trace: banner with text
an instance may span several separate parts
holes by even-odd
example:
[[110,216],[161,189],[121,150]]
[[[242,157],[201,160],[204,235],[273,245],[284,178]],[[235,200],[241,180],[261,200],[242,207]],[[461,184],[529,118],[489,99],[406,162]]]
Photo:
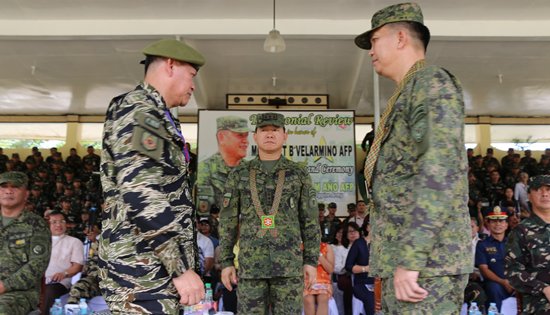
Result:
[[[327,204],[334,201],[338,207],[338,215],[346,215],[347,204],[356,201],[354,111],[277,111],[285,116],[285,126],[289,136],[283,150],[283,155],[288,159],[306,165],[310,174],[317,193],[318,201]],[[223,186],[229,170],[227,166],[237,165],[241,159],[249,160],[257,156],[257,147],[253,139],[256,122],[256,115],[262,111],[250,111],[200,110],[199,114],[198,129],[198,152],[197,201],[199,212],[207,212],[214,203],[221,209]]]

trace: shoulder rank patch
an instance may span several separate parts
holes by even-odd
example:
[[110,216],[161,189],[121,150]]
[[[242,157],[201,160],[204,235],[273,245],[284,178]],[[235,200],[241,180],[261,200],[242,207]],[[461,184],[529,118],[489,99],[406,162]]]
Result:
[[141,142],[144,148],[149,151],[156,150],[158,145],[159,139],[158,137],[146,131],[144,131],[142,135]]
[[16,245],[20,246],[25,244],[25,242],[26,244],[25,239],[20,239],[15,241],[15,245]]
[[225,193],[223,199],[223,206],[224,208],[228,207],[231,200],[231,195],[232,197],[231,193]]

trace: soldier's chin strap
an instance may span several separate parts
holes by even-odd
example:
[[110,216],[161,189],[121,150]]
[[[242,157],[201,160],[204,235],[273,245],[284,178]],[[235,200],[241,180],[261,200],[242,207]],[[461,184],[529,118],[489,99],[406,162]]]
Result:
[[190,159],[190,155],[186,145],[185,147],[185,144],[186,142],[184,137],[180,130],[176,125],[169,110],[167,109],[165,109],[165,114],[169,121],[176,131],[176,132],[183,142],[184,143],[183,150],[184,155],[187,163],[189,163]]

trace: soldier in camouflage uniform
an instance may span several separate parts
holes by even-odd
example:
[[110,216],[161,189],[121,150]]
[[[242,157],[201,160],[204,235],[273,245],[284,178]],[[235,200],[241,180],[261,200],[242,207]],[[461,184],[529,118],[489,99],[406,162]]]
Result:
[[217,118],[217,130],[216,137],[218,145],[218,152],[199,163],[197,183],[198,207],[199,212],[207,214],[213,204],[220,208],[222,207],[223,190],[229,174],[232,169],[239,164],[241,160],[246,156],[246,151],[249,144],[248,138],[249,130],[246,119],[235,116],[225,116]]
[[165,39],[156,42],[144,48],[145,80],[132,91],[114,98],[109,106],[104,127],[101,174],[105,203],[99,249],[99,266],[100,288],[113,314],[176,314],[179,308],[178,293],[181,304],[197,304],[204,296],[204,285],[195,271],[198,266],[194,206],[191,199],[187,172],[189,157],[178,119],[170,113],[170,109],[186,105],[194,89],[193,79],[204,62],[202,55],[181,41]]
[[311,179],[304,167],[281,156],[283,143],[288,139],[284,127],[284,116],[276,113],[265,113],[256,115],[256,130],[254,138],[259,150],[259,156],[251,161],[244,161],[237,166],[229,176],[225,190],[222,210],[220,214],[220,262],[222,266],[222,282],[229,291],[237,281],[237,274],[234,264],[233,246],[239,241],[238,276],[238,286],[237,290],[239,314],[268,314],[268,308],[274,315],[302,314],[304,277],[307,283],[314,283],[316,278],[316,268],[320,247],[320,235],[316,196]]
[[420,7],[414,3],[403,3],[387,7],[375,13],[372,19],[372,29],[356,37],[355,42],[359,47],[368,50],[377,73],[394,81],[397,87],[382,116],[365,164],[365,177],[372,192],[373,203],[371,211],[372,242],[370,266],[371,275],[383,278],[382,304],[385,314],[455,314],[459,312],[468,275],[473,269],[467,200],[468,196],[467,163],[463,140],[464,122],[464,105],[461,85],[453,75],[441,67],[425,65],[425,53],[430,37],[428,28],[423,24],[423,16]]
[[505,260],[505,274],[510,283],[522,296],[522,314],[550,314],[550,175],[540,175],[531,179],[529,186],[529,199],[532,205],[532,213],[530,217],[523,219],[519,225],[509,234],[506,248],[507,252]]
[[97,261],[98,263],[98,254],[97,256],[98,242],[93,242],[90,247],[91,257],[87,260],[85,268],[83,271],[83,275],[78,281],[78,282],[72,285],[69,293],[69,297],[67,301],[68,304],[78,304],[80,299],[80,298],[84,298],[89,299],[102,294],[99,287],[98,268]]
[[0,226],[0,315],[25,315],[37,307],[39,302],[40,282],[49,262],[51,250],[51,239],[50,232],[45,222],[40,216],[24,210],[26,200],[29,194],[27,189],[28,181],[27,175],[21,172],[7,172],[0,175],[0,205],[1,209]]

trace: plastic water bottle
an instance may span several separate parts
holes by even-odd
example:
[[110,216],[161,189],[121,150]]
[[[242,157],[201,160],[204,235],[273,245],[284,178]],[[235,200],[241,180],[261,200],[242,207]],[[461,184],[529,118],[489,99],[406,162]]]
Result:
[[213,292],[210,283],[206,283],[205,286],[206,286],[204,302],[203,303],[203,313],[204,315],[208,315],[213,307]]
[[496,303],[491,302],[489,307],[488,310],[487,315],[496,315],[498,314],[498,310],[496,306]]
[[479,310],[478,305],[477,307],[477,302],[471,302],[470,309],[469,307],[468,314],[471,315],[478,315],[480,311]]
[[88,315],[88,306],[85,298],[81,298],[79,304],[79,314],[82,315]]
[[63,307],[60,299],[58,298],[59,299],[55,299],[55,301],[53,305],[50,309],[50,315],[63,315]]

